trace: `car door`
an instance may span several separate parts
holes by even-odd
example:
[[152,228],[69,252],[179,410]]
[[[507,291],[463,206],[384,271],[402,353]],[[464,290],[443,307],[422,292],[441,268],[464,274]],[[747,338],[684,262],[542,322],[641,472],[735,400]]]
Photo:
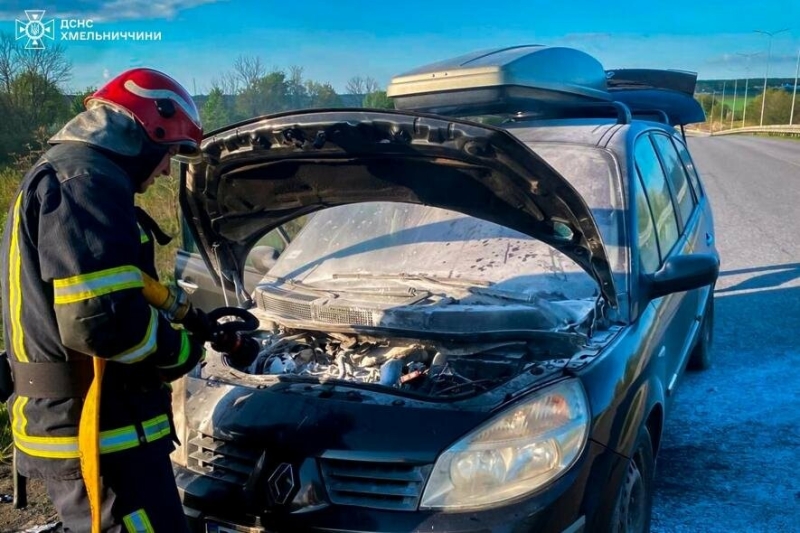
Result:
[[[678,152],[682,164],[688,177],[697,202],[697,219],[689,230],[692,232],[695,244],[694,253],[707,253],[713,255],[719,255],[716,247],[714,221],[710,201],[705,193],[701,180],[687,147],[679,138],[673,137],[672,141]],[[709,299],[712,295],[713,287],[709,286],[698,290],[698,315],[704,316]]]
[[[710,244],[707,236],[711,231],[703,207],[700,202],[699,191],[685,167],[678,149],[680,142],[676,136],[669,135],[665,132],[653,132],[652,138],[663,166],[672,195],[677,214],[682,237],[682,254],[709,253],[709,246],[713,244],[713,236]],[[683,293],[682,311],[687,317],[691,317],[682,350],[677,372],[682,371],[687,361],[700,328],[703,312],[710,286]],[[674,378],[670,381],[674,387]]]
[[[181,218],[181,246],[176,254],[175,277],[177,284],[186,291],[191,302],[198,308],[207,312],[218,307],[237,304],[236,295],[231,291],[226,289],[227,303],[221,287],[216,285],[182,216]],[[268,233],[259,240],[256,246],[266,246],[274,249],[277,256],[281,253],[303,226],[305,219],[290,222]],[[248,256],[244,271],[244,282],[245,288],[250,294],[264,275],[253,265],[252,256]]]
[[[641,201],[646,202],[652,221],[658,249],[657,264],[654,257],[644,261],[640,252],[640,264],[645,275],[654,273],[668,256],[691,253],[694,243],[683,231],[686,224],[683,219],[691,220],[694,210],[694,205],[689,209],[679,202],[685,202],[687,193],[693,199],[690,189],[672,186],[669,172],[673,171],[668,157],[663,157],[658,150],[657,138],[661,133],[640,135],[635,144],[635,162],[642,195]],[[696,330],[697,291],[687,291],[668,295],[654,299],[650,304],[654,307],[656,319],[655,326],[661,338],[656,344],[656,358],[660,376],[666,385],[668,395],[673,391],[678,377],[685,363],[693,334]],[[680,191],[678,197],[673,193],[673,189]],[[669,136],[664,136],[669,143]]]

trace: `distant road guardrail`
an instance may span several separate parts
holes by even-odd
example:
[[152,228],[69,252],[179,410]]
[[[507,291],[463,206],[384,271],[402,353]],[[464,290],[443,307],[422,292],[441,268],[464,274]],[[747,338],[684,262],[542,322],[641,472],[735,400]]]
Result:
[[769,125],[771,126],[748,127],[728,129],[710,133],[714,136],[722,135],[745,134],[771,133],[775,134],[796,135],[800,135],[800,125]]

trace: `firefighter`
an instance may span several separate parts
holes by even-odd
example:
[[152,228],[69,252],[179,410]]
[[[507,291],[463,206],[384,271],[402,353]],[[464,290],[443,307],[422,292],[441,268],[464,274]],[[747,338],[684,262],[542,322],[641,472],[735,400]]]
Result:
[[172,419],[169,383],[191,371],[203,357],[202,336],[173,323],[175,317],[149,304],[143,291],[145,276],[156,277],[152,240],[163,238],[153,221],[134,205],[135,194],[145,192],[158,176],[169,174],[170,157],[179,154],[197,155],[203,131],[196,106],[187,91],[173,79],[155,70],[139,68],[123,72],[85,100],[85,109],[48,141],[52,146],[26,174],[11,207],[4,230],[2,255],[2,306],[5,340],[12,371],[14,392],[8,401],[18,472],[25,477],[42,478],[67,532],[80,533],[95,531],[90,513],[91,489],[81,468],[83,459],[91,463],[91,454],[79,448],[78,430],[93,378],[99,380],[99,466],[99,492],[96,525],[105,532],[188,532],[169,457],[176,439]]

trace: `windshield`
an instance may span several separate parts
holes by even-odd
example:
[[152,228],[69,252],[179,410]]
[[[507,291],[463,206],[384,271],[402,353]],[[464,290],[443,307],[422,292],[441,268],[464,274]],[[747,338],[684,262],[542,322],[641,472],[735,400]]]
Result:
[[621,181],[615,160],[609,152],[590,146],[560,143],[532,142],[525,143],[565,178],[578,192],[590,208],[601,235],[612,271],[618,295],[627,292],[627,276],[629,260],[625,229],[624,205]]
[[[280,257],[268,274],[272,277],[290,279],[319,287],[332,288],[338,277],[348,278],[351,284],[353,275],[380,277],[415,275],[434,277],[441,280],[466,281],[521,296],[542,296],[551,299],[571,300],[596,297],[598,293],[596,282],[573,261],[547,244],[505,227],[449,210],[426,206],[389,202],[368,202],[326,209],[314,215]],[[620,205],[616,172],[609,170],[608,163],[595,148],[541,145],[534,148],[555,168],[569,179],[591,207],[600,227],[603,240],[612,244],[608,251],[615,276],[624,276],[626,260],[621,235]]]
[[597,289],[594,280],[569,258],[546,244],[504,227],[452,211],[420,205],[386,202],[368,202],[331,208],[315,214],[270,271],[271,276],[295,279],[307,284],[329,286],[338,274],[348,276],[354,274],[381,275],[398,274],[423,275],[444,279],[475,281],[482,285],[495,284],[495,288],[526,294],[551,295],[559,299],[577,299],[596,295]]

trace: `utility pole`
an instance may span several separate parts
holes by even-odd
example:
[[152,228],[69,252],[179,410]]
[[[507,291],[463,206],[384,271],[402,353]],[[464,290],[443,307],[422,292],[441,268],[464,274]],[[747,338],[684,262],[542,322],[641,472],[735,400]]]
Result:
[[746,72],[746,82],[744,100],[743,112],[742,123],[742,127],[745,127],[746,112],[747,108],[748,100],[747,101],[748,96],[749,76],[751,67],[750,62],[750,58],[757,56],[761,54],[761,52],[756,52],[748,54],[742,53],[737,53],[737,55],[747,58],[747,63],[745,68]]
[[715,102],[716,98],[716,90],[712,90],[712,95],[711,104],[709,112],[710,118],[710,130],[713,134],[713,106]]
[[800,50],[798,50],[798,56],[796,70],[795,80],[793,92],[791,112],[790,115],[790,120],[789,125],[793,125],[793,119],[795,106],[795,102],[797,90],[798,80],[798,74],[800,74]]
[[732,108],[731,119],[731,129],[733,129],[734,125],[735,112],[736,102],[738,87],[738,77],[735,81],[734,94],[733,104]]
[[773,36],[778,34],[789,30],[789,28],[785,28],[777,31],[771,32],[760,30],[754,30],[754,32],[764,34],[769,37],[768,46],[768,51],[766,68],[763,91],[762,96],[762,101],[760,125],[763,126],[763,121],[767,88],[767,82],[769,71],[769,66],[771,55],[771,45]]
[[725,129],[723,128],[724,110],[725,98],[726,86],[727,80],[724,80],[723,84],[723,88],[722,97],[720,108],[720,129]]

